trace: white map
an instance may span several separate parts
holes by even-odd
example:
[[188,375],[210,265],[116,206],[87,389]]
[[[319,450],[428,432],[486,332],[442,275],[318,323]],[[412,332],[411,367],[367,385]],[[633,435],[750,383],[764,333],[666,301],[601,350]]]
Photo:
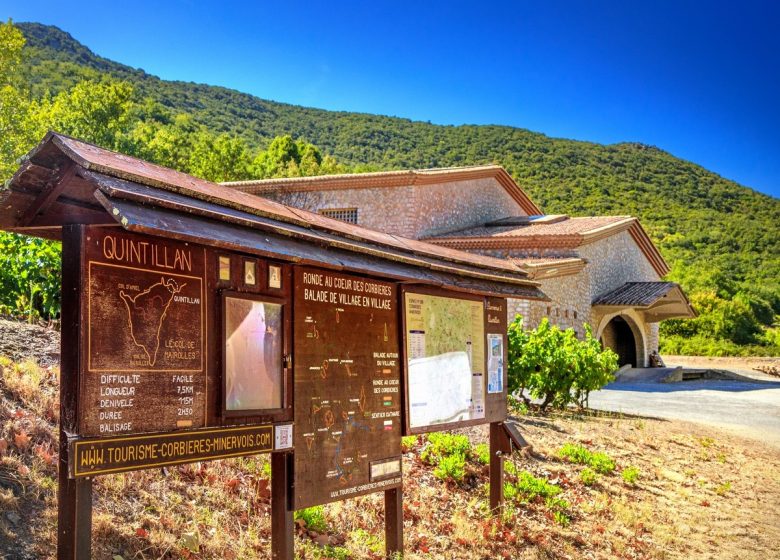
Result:
[[467,352],[450,352],[435,356],[410,359],[409,364],[409,395],[410,427],[417,427],[447,423],[470,419],[472,414],[472,374],[469,358]]
[[484,305],[481,301],[421,294],[406,293],[405,305],[407,340],[409,398],[409,420],[411,428],[445,424],[485,417],[485,387],[484,374],[485,364]]

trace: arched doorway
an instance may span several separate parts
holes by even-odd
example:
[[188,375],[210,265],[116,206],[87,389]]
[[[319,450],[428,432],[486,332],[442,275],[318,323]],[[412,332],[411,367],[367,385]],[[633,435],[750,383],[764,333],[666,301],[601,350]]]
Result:
[[603,329],[601,337],[601,342],[604,347],[611,348],[618,356],[618,364],[620,367],[629,364],[636,368],[642,366],[637,359],[637,354],[638,342],[631,325],[621,316],[619,315],[612,318]]

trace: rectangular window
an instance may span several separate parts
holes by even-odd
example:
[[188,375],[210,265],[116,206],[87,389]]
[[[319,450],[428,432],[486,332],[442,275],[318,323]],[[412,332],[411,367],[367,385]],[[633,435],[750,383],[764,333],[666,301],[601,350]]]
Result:
[[283,308],[281,304],[248,297],[226,296],[224,302],[224,410],[229,413],[243,412],[252,413],[282,409],[284,405]]
[[319,213],[324,216],[349,223],[356,224],[358,223],[358,208],[329,208],[327,209],[320,209]]

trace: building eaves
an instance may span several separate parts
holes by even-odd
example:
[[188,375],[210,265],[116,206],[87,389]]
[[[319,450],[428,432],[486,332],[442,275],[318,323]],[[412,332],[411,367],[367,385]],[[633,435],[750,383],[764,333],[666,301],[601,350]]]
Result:
[[541,214],[541,211],[503,167],[496,165],[442,168],[331,175],[228,182],[222,184],[243,192],[261,196],[273,193],[291,193],[332,190],[346,190],[376,188],[386,188],[447,183],[488,178],[494,178],[521,208],[526,214]]
[[629,216],[594,216],[592,217],[575,217],[546,223],[542,221],[533,221],[520,225],[500,226],[501,221],[496,221],[489,225],[472,227],[426,238],[428,242],[462,250],[552,250],[574,249],[612,236],[627,230],[660,278],[669,273],[669,267],[636,218]]

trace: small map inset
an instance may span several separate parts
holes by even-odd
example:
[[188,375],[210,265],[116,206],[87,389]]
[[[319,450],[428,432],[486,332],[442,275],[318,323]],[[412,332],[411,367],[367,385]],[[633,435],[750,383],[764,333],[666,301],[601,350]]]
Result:
[[170,305],[176,295],[180,293],[186,284],[179,285],[174,279],[161,277],[160,281],[134,296],[129,295],[121,290],[119,296],[126,306],[131,337],[136,345],[142,348],[148,359],[148,366],[154,366],[157,360],[157,355],[160,345],[160,333]]

